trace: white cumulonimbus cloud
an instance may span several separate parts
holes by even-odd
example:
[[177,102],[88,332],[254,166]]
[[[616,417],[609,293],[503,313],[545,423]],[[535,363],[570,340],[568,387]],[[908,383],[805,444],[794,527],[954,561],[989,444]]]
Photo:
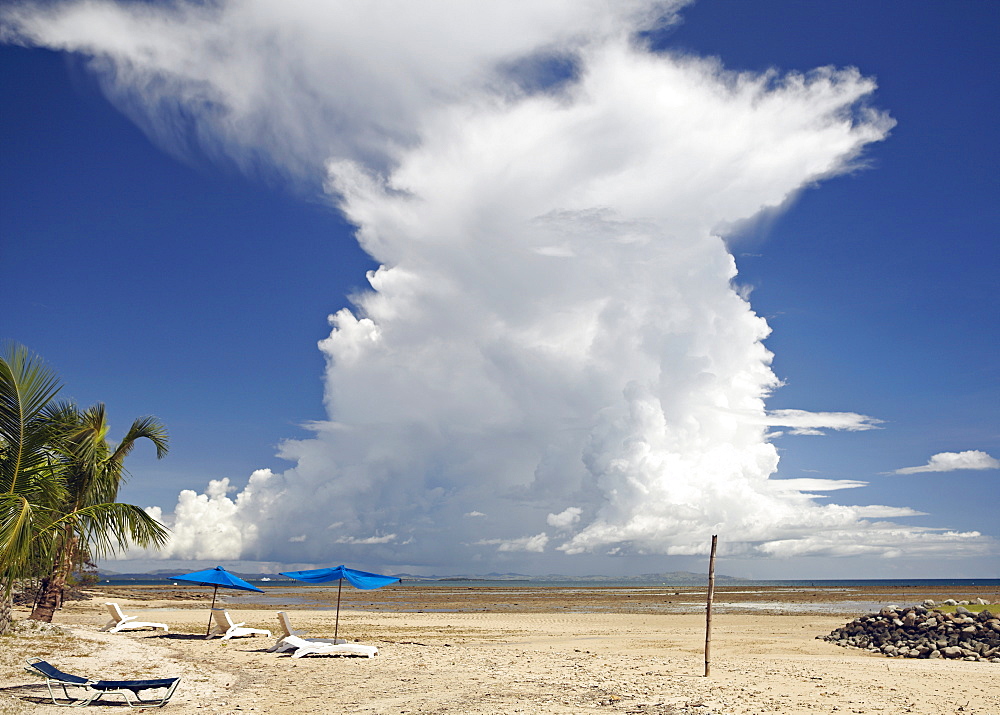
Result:
[[865,104],[876,84],[853,69],[820,68],[806,74],[733,73],[713,60],[651,51],[635,33],[671,21],[683,2],[399,3],[388,13],[377,4],[298,1],[276,4],[245,1],[156,5],[97,1],[15,6],[4,11],[5,39],[87,54],[112,99],[173,152],[199,148],[249,167],[268,162],[301,181],[320,174],[330,198],[357,228],[358,242],[382,266],[367,276],[371,287],[331,316],[331,334],[319,344],[327,362],[324,399],[330,419],[309,426],[313,437],[283,442],[279,455],[295,465],[281,474],[260,469],[234,498],[227,480],[213,481],[205,494],[183,491],[173,514],[160,514],[175,530],[164,557],[326,562],[333,542],[340,559],[372,564],[453,567],[527,555],[704,553],[710,534],[724,533],[728,553],[765,556],[975,553],[991,547],[980,535],[906,526],[884,520],[918,514],[907,507],[822,504],[812,492],[864,486],[851,480],[777,480],[776,427],[797,434],[874,429],[879,421],[857,413],[767,412],[765,400],[780,385],[764,342],[770,331],[735,283],[738,271],[719,230],[784,206],[806,187],[854,168],[866,144],[885,139],[894,121]]
[[903,468],[895,470],[890,474],[910,474],[930,472],[947,472],[959,470],[983,470],[1000,469],[1000,461],[981,450],[969,450],[960,452],[945,452],[936,454],[931,457],[926,465],[914,467]]

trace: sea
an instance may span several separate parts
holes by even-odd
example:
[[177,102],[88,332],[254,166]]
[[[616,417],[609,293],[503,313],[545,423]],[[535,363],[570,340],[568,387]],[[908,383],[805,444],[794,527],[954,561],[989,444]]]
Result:
[[[979,579],[852,579],[757,580],[745,579],[729,579],[717,582],[717,587],[857,589],[875,588],[896,589],[919,588],[944,589],[960,589],[967,586],[986,587],[1000,587],[1000,578],[983,578]],[[620,580],[609,579],[593,580],[577,579],[565,580],[446,578],[442,579],[402,579],[402,585],[408,587],[436,587],[459,586],[466,588],[581,588],[633,588],[667,586],[689,588],[705,588],[707,581],[665,581],[626,579]],[[167,578],[102,578],[99,583],[114,586],[143,586],[190,585]],[[251,577],[243,577],[252,584],[262,588],[280,586],[284,588],[309,585],[290,579],[255,579]]]
[[[437,580],[411,579],[374,594],[369,606],[377,610],[399,612],[464,612],[463,600],[472,592],[501,609],[505,603],[522,604],[533,600],[565,602],[564,613],[597,613],[618,611],[625,602],[632,611],[668,614],[704,612],[707,580],[662,581],[627,579],[563,580],[450,578]],[[886,605],[918,603],[929,593],[966,598],[965,592],[986,593],[992,601],[1000,600],[1000,579],[865,579],[747,580],[727,578],[718,583],[713,611],[719,613],[835,614],[876,612]],[[305,607],[332,611],[338,601],[338,583],[315,585],[287,579],[247,579],[263,593],[219,589],[219,597],[234,605],[259,608]],[[198,586],[165,579],[101,579],[101,585],[161,587],[166,589]]]

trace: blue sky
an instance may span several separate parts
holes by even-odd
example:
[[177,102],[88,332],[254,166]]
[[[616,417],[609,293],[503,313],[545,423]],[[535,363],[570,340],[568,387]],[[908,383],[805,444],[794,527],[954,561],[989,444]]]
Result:
[[[318,140],[329,142],[332,154],[386,175],[399,165],[398,184],[411,186],[463,186],[442,174],[448,141],[427,127],[479,110],[461,94],[476,74],[411,42],[412,50],[439,93],[454,99],[441,111],[435,98],[384,110],[394,92],[410,91],[389,57],[369,94],[359,90],[357,106],[368,106],[382,135],[372,144],[363,115],[330,101],[332,117],[316,134],[293,146],[306,160],[287,161],[284,142],[323,120],[324,114],[266,116],[285,133],[268,145],[257,133],[212,141],[220,126],[194,105],[164,117],[162,105],[118,94],[116,108],[83,55],[0,44],[0,274],[5,289],[1,334],[40,353],[62,375],[65,393],[82,404],[104,401],[121,429],[137,415],[157,414],[171,430],[171,453],[163,462],[140,448],[130,459],[132,477],[121,498],[171,514],[182,489],[232,515],[208,481],[228,478],[234,500],[255,470],[273,470],[254,494],[284,494],[285,502],[324,500],[323,480],[349,481],[373,467],[371,452],[348,464],[348,449],[300,426],[330,419],[340,425],[389,425],[403,433],[430,427],[392,411],[437,414],[432,432],[451,434],[468,408],[448,405],[447,389],[401,395],[381,377],[391,372],[339,372],[326,364],[316,343],[331,334],[327,316],[352,306],[348,296],[371,290],[365,272],[396,260],[416,273],[435,259],[409,253],[424,237],[359,247],[351,224],[323,190],[322,162],[307,162]],[[1000,10],[994,2],[888,3],[700,2],[681,8],[679,23],[652,32],[654,47],[676,56],[715,57],[730,71],[806,72],[819,66],[856,67],[879,86],[853,105],[885,111],[897,124],[866,143],[850,171],[843,161],[818,183],[807,176],[793,202],[726,235],[751,307],[773,330],[764,344],[774,355],[772,371],[785,384],[767,398],[767,409],[842,412],[878,419],[877,428],[770,437],[781,459],[771,479],[862,480],[867,486],[823,492],[816,504],[883,505],[912,511],[855,518],[984,535],[926,551],[901,541],[888,554],[858,548],[880,544],[885,532],[846,527],[851,545],[815,546],[807,518],[794,540],[810,546],[789,552],[730,552],[727,574],[790,577],[999,575],[996,526],[1000,469],[968,469],[889,474],[926,464],[935,454],[982,452],[981,466],[1000,456],[996,47]],[[504,468],[535,470],[536,481],[492,475],[481,465],[464,475],[482,490],[462,495],[450,477],[450,451],[413,448],[423,476],[399,489],[407,505],[375,508],[367,496],[337,487],[332,503],[352,513],[315,529],[340,534],[334,553],[346,553],[360,567],[479,573],[490,570],[618,573],[700,568],[699,552],[678,541],[668,554],[657,552],[670,530],[634,531],[643,518],[674,518],[614,504],[583,486],[559,493],[538,475],[567,456]],[[236,563],[295,563],[286,548],[241,532],[236,547],[206,553],[178,547],[174,558]],[[438,333],[398,338],[401,373],[433,383],[431,368],[412,366],[405,354],[430,354]],[[449,355],[473,340],[452,314],[421,313],[412,325],[441,326],[440,340],[456,340]],[[108,33],[80,39],[51,21],[32,44],[51,47],[86,42],[111,48]],[[370,209],[377,196],[339,204],[384,233],[400,208]],[[488,265],[491,253],[428,242],[441,265],[467,252],[455,265]],[[512,20],[557,28],[536,45],[578,48],[558,16]],[[550,416],[546,407],[520,405],[524,430]],[[523,511],[509,530],[490,518],[505,509],[505,498]],[[277,530],[269,538],[297,545],[315,537]],[[257,519],[294,518],[296,509],[254,511]],[[741,543],[779,543],[780,529]],[[592,471],[592,491],[606,489],[608,477]],[[706,506],[706,529],[727,523]],[[524,286],[497,278],[498,288],[514,294]],[[207,150],[185,151],[198,131]],[[301,563],[323,562],[320,550],[303,555]],[[545,440],[510,441],[510,452]],[[455,20],[474,37],[475,18]],[[462,543],[445,558],[440,544]],[[324,407],[324,391],[335,400],[332,414]]]

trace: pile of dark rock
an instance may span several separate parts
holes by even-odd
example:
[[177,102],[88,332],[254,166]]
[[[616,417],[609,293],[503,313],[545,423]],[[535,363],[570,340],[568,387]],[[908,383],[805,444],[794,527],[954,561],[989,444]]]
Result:
[[947,613],[920,605],[902,608],[894,607],[883,608],[880,612],[862,616],[824,636],[818,638],[846,647],[856,647],[883,654],[888,657],[929,658],[943,658],[1000,663],[1000,619],[986,609],[976,614],[961,606],[957,607],[955,613]]

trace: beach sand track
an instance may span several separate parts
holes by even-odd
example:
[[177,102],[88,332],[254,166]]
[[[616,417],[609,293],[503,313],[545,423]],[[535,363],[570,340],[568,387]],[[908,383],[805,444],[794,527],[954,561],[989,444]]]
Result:
[[[373,659],[312,657],[297,659],[265,652],[274,640],[261,637],[225,641],[203,639],[208,604],[168,600],[128,600],[121,594],[70,604],[57,615],[57,622],[71,624],[80,639],[64,650],[54,646],[42,654],[70,672],[104,676],[181,675],[184,679],[168,709],[175,713],[325,712],[470,714],[541,713],[622,713],[759,715],[765,713],[863,713],[887,715],[1000,715],[1000,689],[994,684],[1000,671],[993,663],[888,659],[815,639],[845,622],[843,616],[720,614],[713,621],[712,678],[703,678],[704,616],[632,613],[494,612],[487,601],[472,605],[489,611],[403,613],[350,609],[340,613],[340,636],[378,646],[381,654]],[[171,633],[100,633],[104,600],[118,600],[127,613],[170,623]],[[294,606],[287,608],[294,626],[318,637],[333,635],[335,613]],[[26,708],[9,712],[37,712],[40,706],[17,687],[37,680],[12,668],[0,674],[3,697]],[[275,630],[277,606],[239,609],[238,621]]]

